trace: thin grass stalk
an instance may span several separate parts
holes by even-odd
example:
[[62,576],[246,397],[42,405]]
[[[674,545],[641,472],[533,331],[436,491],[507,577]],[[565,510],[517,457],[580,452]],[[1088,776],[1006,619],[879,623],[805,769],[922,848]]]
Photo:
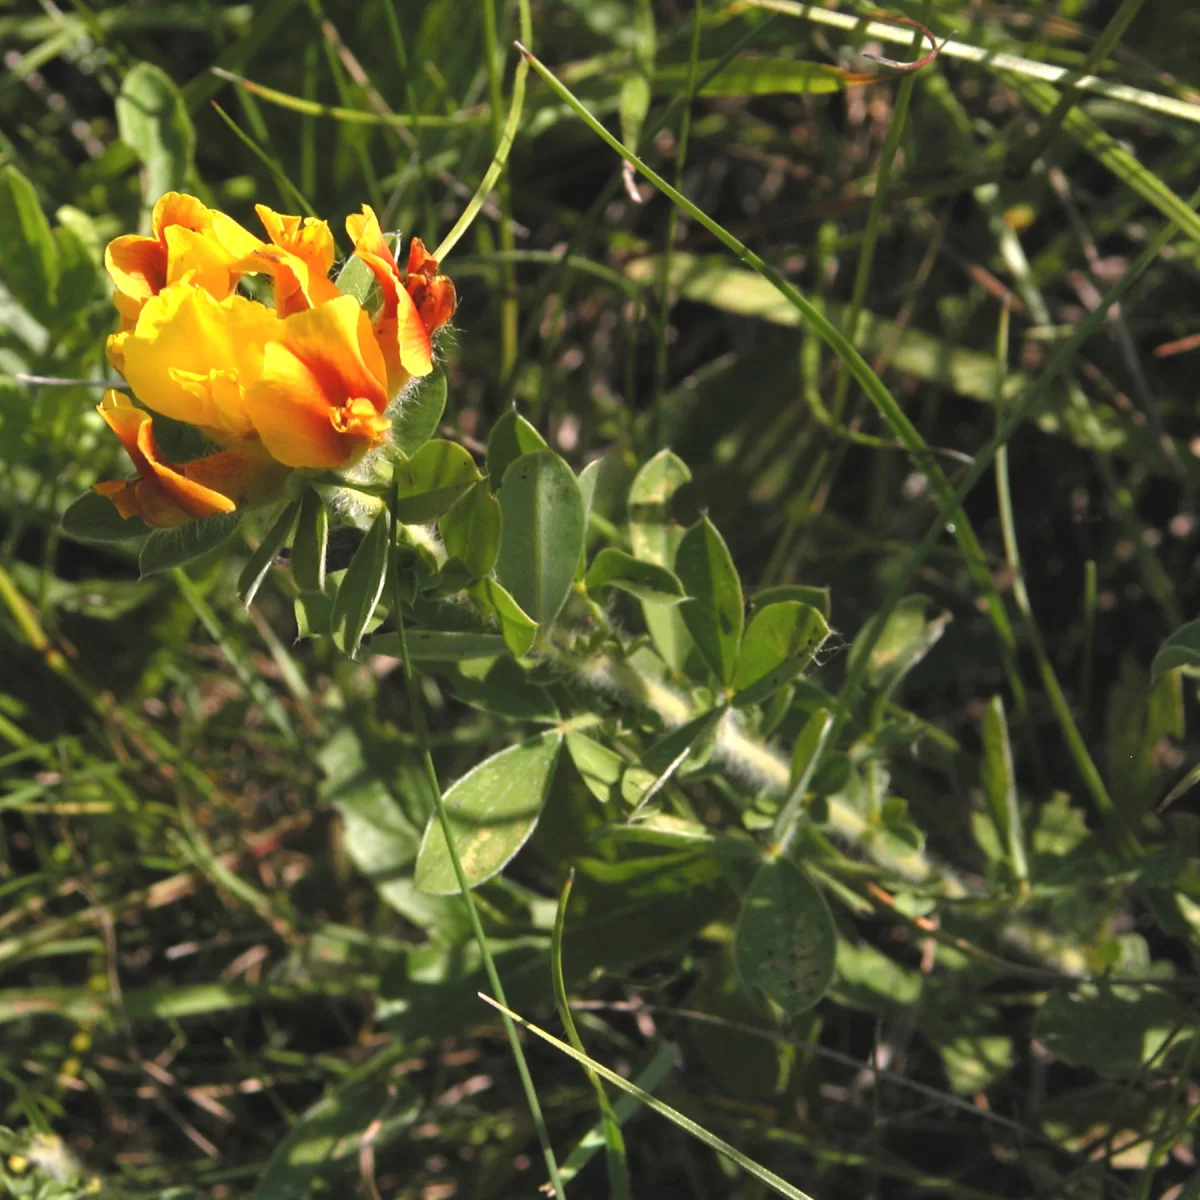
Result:
[[296,203],[305,215],[316,218],[316,211],[306,198],[292,182],[279,163],[250,137],[214,100],[212,107],[233,133],[269,171],[279,187],[281,196],[286,204]]
[[[495,0],[481,0],[485,55],[493,139],[498,152],[504,136],[502,81],[502,57],[499,45]],[[519,300],[515,267],[509,262],[501,262],[501,348],[500,377],[506,378],[516,359],[519,329]],[[507,176],[501,176],[497,185],[497,198],[501,216],[498,233],[501,251],[512,252],[515,248],[515,239],[511,224],[511,186]],[[522,12],[521,37],[532,37],[532,30],[526,18],[527,8]]]
[[[392,489],[390,506],[392,526],[390,564],[393,587],[393,605],[407,699],[425,773],[434,798],[435,808],[455,875],[490,985],[499,999],[504,996],[503,987],[460,859],[431,751],[424,711],[416,686],[407,645],[395,530],[399,528],[398,516],[399,486],[397,482]],[[503,1023],[541,1147],[549,1178],[557,1200],[567,1200],[535,1086],[513,1020],[505,1013]]]
[[[603,1083],[590,1068],[584,1068],[596,1094],[604,1133],[611,1200],[630,1200],[632,1195],[625,1147],[620,1125]],[[587,1053],[575,1024],[566,989],[562,953],[566,914],[574,879],[574,868],[569,871],[560,894],[552,936],[551,959],[553,985],[557,1012],[571,1045],[583,1056]]]
[[[657,440],[660,444],[666,441],[666,416],[664,410],[668,358],[667,341],[671,308],[670,285],[670,269],[678,223],[679,208],[673,204],[668,213],[659,286],[660,293],[657,325],[653,401],[654,422]],[[687,76],[683,93],[683,101],[674,167],[675,188],[681,188],[691,130],[692,108],[698,73],[700,35],[704,0],[695,0],[694,4]]]

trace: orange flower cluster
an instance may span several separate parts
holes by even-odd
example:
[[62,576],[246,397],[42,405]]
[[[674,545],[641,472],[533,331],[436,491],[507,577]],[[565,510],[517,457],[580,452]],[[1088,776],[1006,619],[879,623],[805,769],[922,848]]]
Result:
[[[154,527],[166,527],[265,501],[278,494],[289,469],[347,468],[388,439],[390,425],[386,412],[411,379],[429,375],[433,365],[431,336],[449,320],[456,306],[455,288],[417,238],[412,239],[405,272],[401,272],[370,206],[346,219],[355,253],[379,281],[383,305],[373,318],[352,295],[343,295],[329,277],[336,251],[327,222],[279,214],[262,205],[255,206],[270,241],[262,242],[229,217],[184,194],[168,193],[154,207],[151,236],[121,236],[108,245],[105,258],[122,324],[108,342],[108,359],[125,377],[142,408],[118,391],[107,392],[98,410],[134,461],[137,479],[99,483],[94,489],[112,500],[123,517],[137,515]],[[223,449],[180,466],[163,460],[153,434],[153,413],[194,426]],[[272,277],[274,308],[237,294],[239,280],[255,273]]]

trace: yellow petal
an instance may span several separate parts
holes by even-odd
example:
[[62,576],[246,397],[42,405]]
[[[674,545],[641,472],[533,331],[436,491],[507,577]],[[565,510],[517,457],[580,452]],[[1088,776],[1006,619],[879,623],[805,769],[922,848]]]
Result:
[[391,425],[383,415],[388,403],[385,363],[371,331],[369,319],[353,297],[345,296],[283,320],[280,337],[265,347],[261,375],[246,389],[246,408],[258,434],[269,453],[280,462],[296,468],[344,467],[384,440]]
[[229,373],[242,386],[260,372],[264,345],[277,330],[279,319],[263,306],[235,294],[219,302],[202,289],[183,282],[166,288],[146,304],[133,331],[123,341],[124,373],[138,399],[157,413],[204,428],[220,441],[245,437],[253,428],[240,399],[223,384],[221,393],[196,388],[196,382],[212,380],[215,373]]
[[335,247],[333,237],[327,222],[309,217],[304,218],[276,213],[266,205],[258,204],[256,210],[272,243],[281,249],[301,259],[315,275],[328,276],[335,258]]

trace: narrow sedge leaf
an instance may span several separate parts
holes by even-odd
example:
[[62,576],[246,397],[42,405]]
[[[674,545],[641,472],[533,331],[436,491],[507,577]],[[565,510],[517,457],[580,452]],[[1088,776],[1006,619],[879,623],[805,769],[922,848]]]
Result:
[[501,485],[504,475],[511,463],[521,456],[547,447],[546,441],[528,421],[514,410],[504,414],[493,427],[488,439],[486,457],[487,469],[492,489],[497,490]]
[[174,82],[160,67],[148,62],[140,62],[125,75],[115,106],[120,139],[133,150],[146,167],[144,187],[147,206],[152,205],[163,193],[183,189],[192,173],[195,133],[185,102]]
[[354,657],[362,637],[380,599],[386,579],[389,542],[388,512],[381,510],[357,549],[341,582],[332,609],[331,626],[334,643],[347,656]]
[[[445,794],[445,806],[461,865],[470,887],[475,887],[499,873],[521,849],[536,826],[547,797],[562,742],[562,734],[550,730],[540,736],[504,750],[483,761],[455,783]],[[437,895],[457,893],[459,889],[442,827],[435,814],[431,814],[417,857],[414,878],[419,891]]]
[[250,607],[268,571],[289,539],[295,525],[300,505],[297,500],[286,507],[247,562],[239,577],[237,591],[246,608]]
[[[852,73],[829,63],[778,58],[742,56],[727,64],[701,87],[696,94],[704,96],[736,96],[775,94],[826,94],[835,92],[879,78],[877,74]],[[660,93],[677,93],[684,89],[688,75],[688,63],[663,66],[654,75],[655,90]],[[701,60],[697,65],[697,78],[707,76],[716,64],[714,60]]]
[[572,761],[587,787],[600,802],[606,803],[612,798],[614,789],[619,782],[626,765],[625,760],[614,751],[582,733],[573,732],[566,735],[566,745]]
[[996,696],[988,703],[983,720],[983,784],[990,814],[1001,844],[1005,848],[1009,863],[1018,879],[1026,879],[1028,875],[1023,829],[1004,705],[1001,697]]
[[395,470],[398,487],[397,518],[403,524],[422,524],[433,520],[444,512],[481,477],[470,452],[459,444],[441,439],[427,442],[407,461],[395,463]]
[[0,255],[0,277],[18,302],[32,315],[44,324],[51,325],[59,288],[59,261],[54,239],[32,183],[11,164],[0,169],[0,230],[4,231],[3,251]]
[[528,652],[537,636],[538,624],[521,607],[509,592],[495,579],[485,578],[473,593],[486,609],[494,615],[499,625],[503,639],[514,656],[519,657]]
[[824,896],[795,863],[784,857],[761,864],[744,899],[735,935],[735,958],[739,973],[747,987],[757,987],[792,1017],[810,1009],[823,997],[833,979],[836,952],[836,928]]
[[574,584],[576,566],[584,543],[585,527],[582,495],[575,475],[559,455],[548,449],[541,449],[516,459],[505,472],[498,496],[503,519],[496,569],[498,577],[524,611],[543,628],[556,618]]
[[430,439],[437,429],[446,408],[448,391],[445,374],[440,367],[435,367],[434,371],[419,383],[413,391],[403,398],[392,424],[392,441],[406,456],[411,456]]
[[466,492],[440,517],[438,525],[447,554],[463,563],[474,576],[482,577],[488,574],[495,565],[499,549],[501,530],[501,507],[484,481],[479,481]]
[[690,598],[681,606],[681,615],[701,654],[723,686],[727,688],[733,683],[743,630],[744,606],[740,581],[724,540],[706,516],[687,531],[680,543],[676,556],[676,572]]
[[[628,517],[631,548],[635,557],[670,570],[674,569],[676,552],[685,530],[673,517],[670,508],[672,499],[683,486],[691,481],[691,473],[685,463],[669,450],[662,450],[648,461],[635,476],[628,495]],[[692,639],[678,609],[643,604],[643,615],[654,646],[662,658],[675,670],[683,670],[693,646]]]
[[609,586],[624,591],[648,604],[672,606],[680,603],[684,598],[683,586],[673,572],[662,566],[640,560],[616,548],[609,547],[599,551],[583,579],[589,592],[597,592]]
[[825,619],[817,609],[798,601],[784,601],[761,608],[746,629],[733,682],[737,692],[732,703],[741,706],[760,703],[806,668],[830,631]]
[[139,569],[142,577],[183,565],[211,551],[229,540],[240,523],[241,515],[236,512],[216,515],[201,520],[190,521],[171,529],[153,531],[143,544],[139,557]]
[[84,541],[101,542],[111,542],[127,540],[147,535],[152,530],[138,517],[122,518],[110,499],[89,490],[77,498],[65,511],[61,520],[62,531],[71,538]]
[[297,585],[302,591],[318,593],[325,591],[326,555],[329,536],[329,513],[319,494],[313,488],[307,488],[301,498],[298,526],[291,553],[292,572]]

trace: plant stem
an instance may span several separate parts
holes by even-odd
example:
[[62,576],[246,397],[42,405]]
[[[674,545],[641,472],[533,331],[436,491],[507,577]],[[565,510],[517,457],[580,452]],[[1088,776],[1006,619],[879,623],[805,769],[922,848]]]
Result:
[[[490,984],[497,998],[503,1003],[504,991],[457,849],[432,756],[424,711],[416,687],[407,644],[397,557],[398,547],[394,532],[398,527],[398,484],[393,486],[391,505],[392,528],[390,565],[393,587],[393,605],[405,686],[415,733],[421,749],[421,757],[455,875]],[[515,1025],[507,1014],[502,1014],[505,1029],[542,1149],[550,1181],[558,1200],[565,1200],[565,1193],[537,1094]]]

